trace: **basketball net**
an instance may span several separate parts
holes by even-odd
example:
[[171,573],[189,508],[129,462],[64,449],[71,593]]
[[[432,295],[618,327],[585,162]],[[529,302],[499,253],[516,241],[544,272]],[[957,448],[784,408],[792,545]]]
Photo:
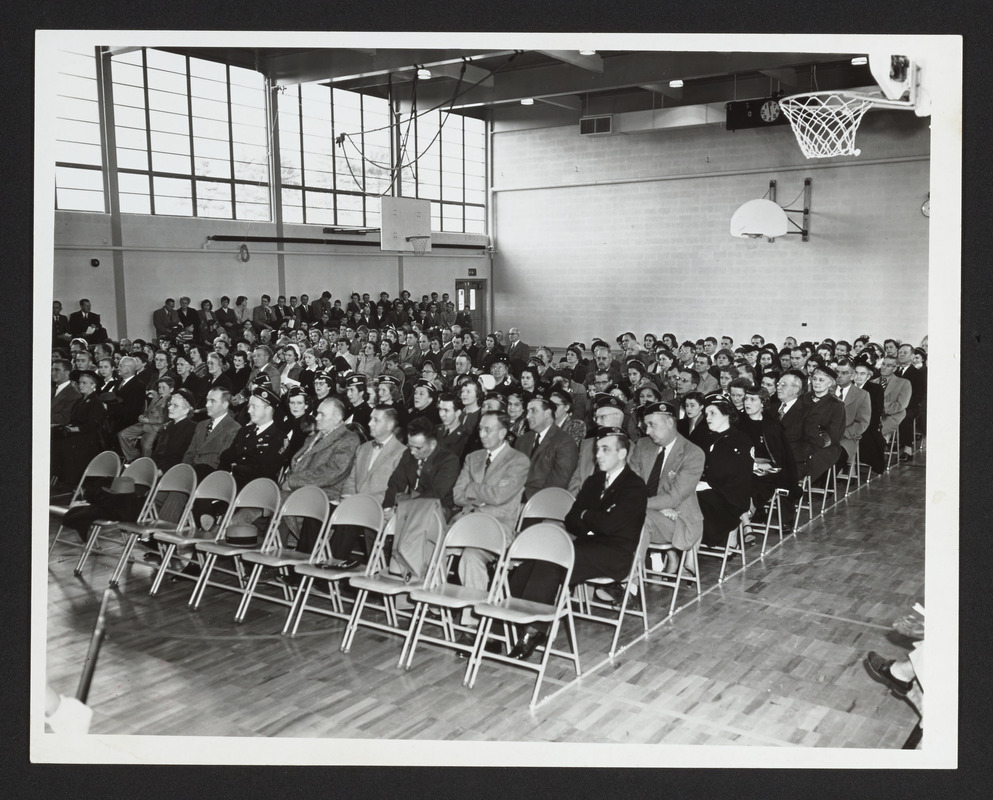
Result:
[[414,254],[420,256],[426,254],[426,249],[431,237],[424,235],[406,237],[406,240],[412,244]]
[[855,147],[855,137],[860,123],[866,111],[877,103],[875,97],[851,93],[817,92],[785,97],[778,103],[789,120],[801,150],[807,158],[819,158],[843,155],[859,155],[861,151]]

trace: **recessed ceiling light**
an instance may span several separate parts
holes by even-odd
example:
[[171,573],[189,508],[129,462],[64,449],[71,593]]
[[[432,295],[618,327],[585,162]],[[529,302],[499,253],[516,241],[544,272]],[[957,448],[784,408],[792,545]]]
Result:
[[529,106],[534,104],[534,99],[532,98],[524,98],[520,101],[522,105],[526,105]]
[[427,80],[433,77],[429,69],[423,68],[419,68],[417,71],[417,78],[423,80]]
[[579,51],[579,55],[590,56],[595,55],[597,51],[592,49],[584,49]]
[[868,64],[868,58],[865,56],[858,56],[851,59],[851,64],[854,66],[860,66]]
[[669,81],[669,88],[682,88],[684,84],[683,80],[679,79]]

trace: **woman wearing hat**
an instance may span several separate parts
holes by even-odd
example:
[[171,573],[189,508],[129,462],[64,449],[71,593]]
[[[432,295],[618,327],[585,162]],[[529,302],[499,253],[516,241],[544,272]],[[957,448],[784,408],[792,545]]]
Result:
[[192,417],[194,409],[194,399],[187,390],[179,390],[170,396],[167,408],[168,421],[159,433],[151,456],[159,469],[163,473],[182,460],[191,442],[197,426]]
[[85,370],[79,373],[78,386],[81,396],[73,407],[68,425],[53,430],[52,453],[52,473],[62,481],[75,487],[92,458],[104,449],[103,427],[107,414],[106,408],[96,395],[99,378],[92,370]]
[[204,396],[212,389],[217,388],[227,389],[229,392],[233,390],[233,385],[231,377],[224,370],[224,359],[219,353],[211,351],[207,355],[206,359],[207,377],[207,385]]
[[730,400],[719,394],[710,394],[705,400],[706,421],[715,438],[706,452],[705,468],[697,490],[697,497],[704,519],[702,544],[720,548],[727,544],[728,538],[741,522],[741,517],[750,509],[753,460],[751,453],[751,439],[732,425],[738,416]]
[[777,488],[793,490],[798,482],[796,465],[792,450],[786,440],[786,434],[776,412],[770,409],[770,395],[765,388],[747,387],[743,402],[744,412],[737,421],[737,427],[747,435],[752,444],[754,461],[751,496],[756,511],[753,517],[756,521],[764,521],[768,511],[766,507]]
[[308,415],[308,398],[306,393],[300,386],[290,388],[282,399],[274,417],[275,424],[286,433],[283,452],[284,464],[288,466],[313,428],[313,418]]
[[486,335],[483,349],[478,354],[475,364],[478,369],[485,373],[489,371],[491,363],[499,351],[497,340],[494,334],[491,333]]

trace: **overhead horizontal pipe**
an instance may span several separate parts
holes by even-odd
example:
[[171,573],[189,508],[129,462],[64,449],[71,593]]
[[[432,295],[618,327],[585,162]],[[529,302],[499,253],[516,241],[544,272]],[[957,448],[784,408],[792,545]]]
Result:
[[[381,247],[380,241],[366,241],[359,239],[342,240],[306,237],[248,236],[230,235],[211,235],[206,237],[208,241],[245,243],[250,242],[281,244],[312,244]],[[449,249],[485,251],[485,246],[466,244],[432,242],[432,249]]]

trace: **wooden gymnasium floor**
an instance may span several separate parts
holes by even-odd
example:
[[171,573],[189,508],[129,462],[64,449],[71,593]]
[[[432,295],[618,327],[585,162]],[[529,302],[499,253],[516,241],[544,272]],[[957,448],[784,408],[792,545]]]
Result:
[[[465,663],[452,652],[422,644],[408,673],[396,670],[400,638],[360,629],[349,656],[338,652],[344,622],[308,613],[294,638],[280,636],[286,608],[255,600],[241,626],[232,622],[238,595],[209,589],[198,613],[186,609],[192,582],[164,583],[159,596],[149,597],[150,568],[133,564],[108,607],[108,631],[91,686],[92,733],[272,737],[395,738],[425,740],[762,745],[899,749],[917,721],[916,712],[866,675],[861,660],[867,649],[894,655],[910,644],[889,627],[924,595],[924,454],[874,480],[780,545],[774,535],[764,561],[751,545],[748,567],[729,569],[730,578],[715,588],[719,560],[703,559],[704,594],[700,602],[684,587],[676,616],[662,623],[670,591],[649,586],[650,635],[631,617],[622,633],[622,650],[611,663],[607,627],[577,620],[583,676],[577,681],[566,662],[552,658],[536,711],[527,711],[534,673],[485,663],[473,691],[461,687]],[[59,545],[49,564],[47,680],[65,695],[74,692],[100,600],[118,556],[94,554],[78,579],[72,573],[79,550]]]

